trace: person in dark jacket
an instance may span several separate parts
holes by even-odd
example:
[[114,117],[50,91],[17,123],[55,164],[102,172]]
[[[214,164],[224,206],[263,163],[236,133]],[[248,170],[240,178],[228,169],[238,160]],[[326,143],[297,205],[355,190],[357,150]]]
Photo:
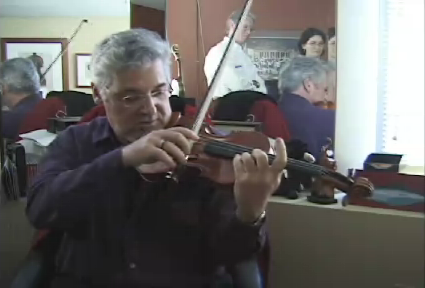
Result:
[[190,141],[199,141],[198,136],[190,130],[182,127],[165,128],[171,116],[170,101],[170,45],[155,33],[144,29],[134,29],[117,33],[108,37],[99,44],[92,55],[92,65],[94,92],[101,97],[105,107],[106,117],[98,117],[89,123],[73,126],[60,133],[49,149],[28,192],[27,216],[36,229],[60,230],[64,233],[57,256],[57,265],[52,287],[172,287],[176,288],[211,287],[214,277],[221,266],[230,266],[255,257],[264,240],[265,208],[270,197],[278,187],[287,161],[283,139],[276,140],[276,159],[269,165],[267,155],[259,150],[234,156],[233,165],[236,182],[229,187],[218,186],[206,178],[195,175],[182,175],[177,182],[165,176],[152,181],[152,175],[174,170],[179,165],[184,165],[190,149]]
[[297,139],[307,144],[307,148],[316,159],[320,159],[321,148],[328,143],[328,139],[334,139],[335,127],[335,110],[326,110],[313,104],[327,98],[328,88],[328,71],[323,61],[319,59],[310,57],[300,56],[294,58],[282,68],[279,78],[279,88],[282,93],[279,106],[286,118],[292,138]]
[[2,104],[7,108],[2,107],[2,137],[11,140],[16,140],[18,137],[19,131],[21,124],[26,117],[42,99],[40,92],[40,79],[35,66],[32,61],[24,58],[15,58],[6,61],[0,65],[0,92]]

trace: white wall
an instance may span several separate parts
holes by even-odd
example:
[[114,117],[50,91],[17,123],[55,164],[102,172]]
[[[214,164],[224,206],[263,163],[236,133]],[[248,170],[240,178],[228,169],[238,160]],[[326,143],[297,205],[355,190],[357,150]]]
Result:
[[[79,24],[82,18],[64,17],[59,18],[47,17],[19,18],[11,17],[0,17],[0,38],[70,38],[72,34]],[[75,53],[91,53],[96,44],[108,35],[120,31],[125,30],[130,28],[130,17],[95,17],[87,18],[89,22],[85,24],[69,46],[68,52],[69,62],[69,70],[68,74],[69,80],[69,90],[77,90],[90,93],[90,89],[77,89],[75,82]]]

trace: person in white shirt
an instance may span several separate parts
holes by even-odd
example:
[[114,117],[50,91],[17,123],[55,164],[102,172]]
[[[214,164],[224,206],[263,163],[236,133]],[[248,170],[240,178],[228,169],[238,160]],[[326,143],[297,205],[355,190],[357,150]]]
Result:
[[[229,60],[224,68],[222,77],[220,78],[215,92],[214,99],[221,97],[231,92],[236,91],[251,90],[261,92],[266,94],[267,90],[263,79],[259,76],[257,68],[243,49],[242,45],[248,40],[254,25],[255,17],[252,13],[249,13],[241,27],[240,32],[235,37],[235,43],[230,50]],[[226,23],[226,30],[227,34],[222,41],[210,49],[205,59],[204,72],[209,86],[211,84],[214,74],[221,60],[231,35],[236,27],[236,24],[241,14],[241,11],[236,11],[231,14]]]
[[178,96],[180,91],[179,86],[179,84],[177,80],[175,79],[174,78],[171,82],[172,95],[176,95]]

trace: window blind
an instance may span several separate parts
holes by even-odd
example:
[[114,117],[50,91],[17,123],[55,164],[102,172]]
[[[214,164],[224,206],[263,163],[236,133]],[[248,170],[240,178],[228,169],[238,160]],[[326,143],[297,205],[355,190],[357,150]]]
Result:
[[389,153],[404,154],[402,163],[411,166],[424,166],[424,52],[424,0],[381,0],[379,63],[379,109],[378,146],[379,151]]

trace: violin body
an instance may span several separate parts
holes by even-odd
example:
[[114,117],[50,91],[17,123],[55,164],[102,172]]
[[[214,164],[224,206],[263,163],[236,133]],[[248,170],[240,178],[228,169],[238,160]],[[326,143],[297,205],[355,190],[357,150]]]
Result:
[[[269,152],[271,147],[268,138],[259,132],[237,131],[239,132],[224,133],[205,123],[199,134],[202,140],[193,144],[191,153],[188,157],[188,161],[187,166],[199,170],[200,175],[210,179],[216,183],[227,185],[233,184],[235,179],[232,160],[235,154],[231,151],[226,151],[226,144],[231,144],[249,147],[252,149],[259,149],[267,153]],[[175,126],[182,126],[188,128],[193,124],[193,120],[187,117],[182,116],[174,112],[171,122]],[[221,143],[225,144],[220,146]]]

